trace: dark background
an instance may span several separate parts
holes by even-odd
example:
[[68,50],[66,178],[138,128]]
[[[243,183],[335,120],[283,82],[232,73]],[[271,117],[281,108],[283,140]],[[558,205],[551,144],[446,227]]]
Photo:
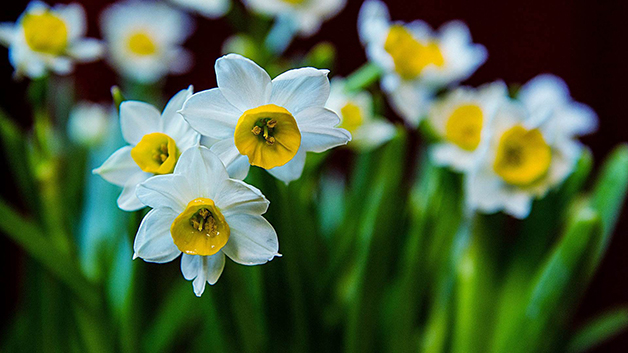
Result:
[[[626,57],[628,5],[620,1],[554,1],[548,0],[490,1],[386,0],[393,19],[408,21],[421,18],[436,27],[449,20],[460,19],[468,24],[475,42],[485,45],[489,53],[489,59],[466,84],[477,85],[500,78],[510,84],[523,83],[540,73],[553,73],[563,78],[568,84],[575,99],[591,106],[599,114],[600,126],[599,132],[583,139],[592,149],[598,164],[617,143],[628,141],[628,125],[625,121],[628,111],[628,73]],[[606,256],[576,314],[576,326],[599,313],[628,302],[628,212],[624,211]],[[166,91],[168,96],[192,83],[197,91],[215,86],[213,63],[220,54],[221,44],[234,30],[226,19],[213,20],[197,18],[197,30],[185,45],[195,54],[196,64],[191,73],[167,79]],[[324,24],[320,32],[311,38],[297,40],[288,49],[288,54],[307,50],[320,41],[331,41],[337,49],[337,62],[332,74],[346,76],[367,60],[358,39],[356,21],[361,0],[349,0],[345,9],[336,17]],[[0,303],[1,329],[5,327],[6,319],[12,316],[18,297],[20,263],[26,260],[18,247],[4,237],[0,237],[0,279],[7,299]],[[6,48],[0,48],[0,106],[26,128],[31,122],[30,112],[24,98],[27,82],[14,82]],[[117,82],[114,73],[102,62],[79,66],[76,71],[77,98],[98,101],[108,100],[110,87]],[[101,37],[97,25],[99,11],[112,0],[82,0],[88,14],[89,37]],[[15,21],[28,2],[2,0],[0,4],[0,22]],[[628,346],[628,333],[624,333],[599,347],[595,352],[624,351]],[[16,204],[20,203],[9,182],[1,183],[1,194]],[[0,171],[7,171],[6,163],[2,157]],[[4,172],[4,179],[11,178]]]

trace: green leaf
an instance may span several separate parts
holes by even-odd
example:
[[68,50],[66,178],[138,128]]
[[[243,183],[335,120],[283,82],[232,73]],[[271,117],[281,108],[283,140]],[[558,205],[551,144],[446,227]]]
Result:
[[567,348],[567,352],[572,353],[576,353],[587,352],[613,336],[618,334],[628,328],[628,308],[624,307],[607,312],[595,318],[575,332]]
[[43,236],[43,228],[39,227],[30,220],[15,212],[5,201],[0,199],[0,219],[4,220],[0,223],[0,230],[4,233],[21,247],[32,257],[39,262],[62,282],[66,284],[77,297],[85,304],[92,308],[99,308],[101,304],[99,292],[93,284],[86,280],[78,268],[78,264],[57,248],[55,244]]

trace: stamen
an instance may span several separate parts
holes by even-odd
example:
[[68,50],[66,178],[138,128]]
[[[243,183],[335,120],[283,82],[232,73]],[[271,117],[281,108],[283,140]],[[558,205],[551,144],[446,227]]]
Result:
[[267,139],[266,137],[266,144],[269,145],[273,145],[275,142],[275,138],[271,136],[270,135]]
[[268,126],[268,128],[272,129],[276,126],[277,122],[275,119],[272,119],[268,121],[266,125]]
[[259,126],[255,125],[257,126],[254,126],[252,130],[251,130],[254,135],[258,136],[262,131],[262,130]]
[[269,132],[268,126],[264,126],[263,128],[264,132],[263,136],[268,142]]

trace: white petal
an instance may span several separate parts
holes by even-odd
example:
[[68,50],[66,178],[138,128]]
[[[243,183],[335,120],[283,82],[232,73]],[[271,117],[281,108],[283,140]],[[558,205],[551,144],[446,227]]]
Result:
[[98,59],[103,56],[104,50],[104,46],[99,40],[88,38],[77,41],[68,50],[68,54],[80,62],[88,62],[93,61]]
[[330,88],[328,77],[329,70],[321,70],[309,67],[286,71],[272,80],[272,93],[269,102],[285,108],[294,115],[306,108],[314,106],[320,107],[324,106],[329,96]]
[[74,64],[70,58],[66,57],[55,57],[51,59],[48,63],[52,71],[59,75],[66,75],[72,72],[74,68]]
[[183,7],[196,11],[200,14],[208,18],[213,19],[218,18],[224,15],[230,9],[231,5],[231,0],[172,0],[172,2],[177,4]]
[[211,151],[218,155],[221,160],[226,167],[228,173],[231,178],[243,180],[247,176],[250,166],[247,156],[241,155],[234,142],[233,137],[216,143],[211,147]]
[[443,166],[448,166],[457,171],[469,171],[475,164],[474,154],[468,151],[465,151],[450,143],[440,143],[431,147],[430,154],[436,165]]
[[383,33],[387,33],[383,30],[389,25],[390,18],[388,10],[385,4],[382,1],[368,0],[362,4],[358,17],[358,28],[360,39],[363,44],[368,44]]
[[54,6],[53,11],[56,11],[63,19],[66,24],[68,31],[68,38],[70,42],[85,35],[86,33],[86,17],[85,12],[83,8],[80,4],[74,3],[66,5],[58,4]]
[[226,99],[218,88],[208,90],[202,91],[192,95],[185,103],[180,112],[186,120],[192,127],[203,135],[218,139],[223,139],[233,137],[236,125],[239,118],[243,113],[230,103]]
[[566,83],[559,77],[549,74],[541,74],[532,79],[523,86],[519,92],[518,97],[529,109],[537,109],[548,103],[552,105],[566,103],[570,98],[569,90]]
[[135,145],[140,142],[144,135],[159,131],[161,114],[155,107],[147,103],[136,101],[124,101],[120,106],[120,121],[122,133],[125,140],[130,144]]
[[288,162],[284,165],[267,170],[271,175],[287,184],[292,181],[299,179],[302,173],[305,163],[306,155],[306,151],[302,146],[295,156]]
[[141,223],[136,236],[134,244],[134,258],[139,257],[148,262],[165,263],[173,260],[181,253],[174,243],[170,231],[171,224],[178,215],[178,214],[169,209],[166,208],[162,209],[153,209],[145,216]]
[[203,256],[182,254],[181,263],[181,270],[186,280],[193,280],[193,286],[196,296],[200,297],[204,291],[205,283],[212,285],[217,282],[225,266],[225,256],[221,251],[211,256]]
[[270,78],[266,71],[249,59],[236,54],[229,54],[220,58],[216,61],[215,68],[218,86],[226,99],[233,105],[242,111],[257,107],[266,104],[270,98],[272,85]]
[[5,23],[0,23],[0,45],[6,46],[8,47],[14,40],[17,31],[16,30],[16,24],[12,23],[4,22]]
[[189,148],[198,144],[201,136],[192,128],[178,111],[181,109],[184,103],[192,94],[192,85],[188,89],[182,90],[173,96],[166,106],[162,114],[161,120],[163,132],[175,140],[178,148],[182,152]]
[[256,188],[239,180],[227,180],[223,185],[222,189],[218,192],[215,200],[216,204],[224,215],[237,214],[245,214],[260,215],[266,212],[269,202],[260,191]]
[[391,106],[406,122],[406,123],[412,127],[417,127],[423,117],[427,114],[432,96],[426,87],[404,83],[398,86],[394,92],[390,92],[388,96]]
[[223,182],[228,179],[228,174],[220,158],[204,146],[198,146],[189,149],[182,153],[175,167],[174,173],[182,175],[187,178],[190,187],[190,191],[197,197],[206,197],[214,200],[216,192],[220,189]]
[[312,107],[301,111],[296,117],[302,137],[301,146],[305,151],[322,152],[333,147],[344,145],[351,140],[351,135],[347,130],[335,127],[340,121],[339,117],[332,111],[326,108]]
[[196,197],[190,189],[187,178],[181,175],[175,174],[168,175],[160,175],[152,177],[139,185],[136,192],[137,197],[146,205],[152,208],[161,208],[166,207],[178,212],[182,212],[190,201]]
[[353,133],[350,146],[354,145],[359,148],[364,149],[369,149],[374,148],[392,139],[396,132],[395,126],[389,122],[382,119],[378,119],[366,123]]
[[167,60],[169,64],[169,72],[175,75],[186,74],[194,65],[194,57],[192,53],[184,48],[180,47],[174,47],[168,52],[166,61]]
[[226,219],[231,231],[229,240],[222,250],[227,256],[235,262],[245,265],[254,265],[266,263],[276,256],[279,256],[278,251],[278,241],[276,233],[272,226],[263,217],[244,214],[230,215]]
[[142,171],[132,158],[130,152],[132,148],[131,146],[125,146],[114,152],[103,164],[103,165],[93,171],[94,174],[97,174],[109,182],[119,186],[125,186],[129,179],[133,178],[134,175],[144,173],[147,177],[151,175]]
[[139,210],[146,207],[136,196],[137,183],[131,183],[131,184],[124,186],[122,191],[117,200],[117,204],[120,209],[124,211],[131,212]]

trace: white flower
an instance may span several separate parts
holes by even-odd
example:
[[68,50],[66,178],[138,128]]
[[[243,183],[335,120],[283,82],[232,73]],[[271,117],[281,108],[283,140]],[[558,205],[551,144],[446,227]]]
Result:
[[244,0],[245,5],[250,9],[255,12],[276,17],[283,17],[288,18],[293,21],[302,36],[311,36],[319,30],[323,22],[333,17],[344,8],[347,0]]
[[80,102],[75,105],[70,113],[68,123],[68,135],[73,142],[86,146],[93,146],[98,144],[103,141],[109,130],[111,115],[112,117],[112,107],[100,104],[89,102]]
[[351,133],[352,139],[348,146],[362,150],[366,150],[374,148],[390,140],[395,134],[396,130],[393,124],[382,117],[375,117],[373,111],[373,99],[370,93],[366,91],[354,92],[347,92],[345,79],[336,77],[331,80],[331,87],[330,96],[325,107],[337,113],[341,120],[339,127],[346,129]]
[[139,257],[148,262],[165,263],[173,260],[183,253],[181,260],[181,270],[186,280],[193,280],[194,293],[200,297],[207,283],[214,285],[222,273],[225,263],[225,255],[235,262],[244,265],[256,265],[263,264],[278,256],[278,240],[275,230],[261,215],[265,213],[269,203],[259,190],[239,180],[230,179],[220,159],[206,148],[201,146],[188,149],[182,154],[173,174],[152,177],[138,186],[137,197],[152,209],[144,218],[138,230],[134,244],[135,258]]
[[552,132],[553,118],[542,120],[531,114],[518,102],[509,102],[501,106],[493,120],[489,137],[480,145],[482,157],[466,178],[467,202],[470,209],[476,209],[486,213],[493,213],[501,210],[517,218],[528,217],[533,199],[542,197],[552,188],[560,184],[572,171],[581,153],[581,146],[577,141],[566,139],[554,139]]
[[137,185],[154,175],[171,173],[175,168],[178,159],[181,153],[199,143],[200,135],[189,126],[177,112],[182,106],[185,100],[193,94],[191,85],[187,90],[180,91],[170,100],[161,114],[152,105],[137,101],[125,101],[120,106],[120,123],[123,137],[128,145],[117,150],[98,168],[93,171],[112,184],[123,187],[123,191],[117,201],[119,207],[126,211],[134,211],[144,207],[135,194]]
[[487,51],[482,45],[473,44],[467,26],[458,20],[443,24],[436,34],[427,23],[418,20],[410,23],[391,22],[388,10],[385,4],[376,0],[368,0],[362,5],[358,20],[358,28],[361,40],[366,49],[367,57],[383,70],[382,88],[389,96],[393,107],[409,124],[416,126],[426,112],[429,95],[435,89],[462,81],[470,76],[487,58]]
[[197,12],[201,15],[211,19],[219,18],[226,14],[229,10],[231,6],[231,0],[170,0],[172,3],[187,9]]
[[104,10],[101,16],[101,30],[108,45],[108,59],[111,65],[118,70],[121,75],[136,81],[144,83],[153,83],[170,73],[177,74],[186,72],[192,65],[192,55],[180,46],[194,30],[194,22],[188,15],[181,11],[176,10],[162,3],[150,2],[128,1],[113,4]]
[[226,166],[231,177],[238,179],[246,178],[250,164],[262,167],[277,178],[287,183],[300,177],[305,163],[306,151],[322,152],[333,147],[346,144],[351,138],[348,131],[335,127],[340,121],[335,113],[324,107],[330,92],[328,70],[305,68],[290,70],[271,80],[267,72],[250,60],[239,55],[229,54],[217,60],[215,66],[218,88],[198,92],[185,102],[181,113],[191,126],[205,136],[221,140],[210,148],[219,156]]
[[0,43],[9,47],[9,59],[14,68],[17,76],[25,75],[31,78],[38,78],[44,76],[49,71],[59,74],[67,74],[73,72],[74,62],[87,62],[97,60],[102,54],[102,45],[96,39],[84,38],[86,31],[86,23],[85,14],[82,6],[75,3],[67,5],[58,4],[51,8],[47,4],[37,1],[31,1],[16,23],[0,23]]
[[573,101],[570,95],[569,90],[565,82],[558,77],[548,74],[543,74],[534,78],[524,85],[519,92],[518,98],[535,117],[542,120],[549,120],[544,123],[548,125],[548,132],[555,136],[551,138],[561,138],[572,139],[577,136],[585,135],[593,132],[597,129],[598,123],[596,114],[591,108],[584,104]]
[[450,93],[431,107],[428,117],[428,121],[433,129],[442,140],[430,148],[430,155],[437,165],[448,166],[457,171],[467,171],[474,165],[478,152],[478,147],[482,139],[486,138],[490,126],[499,106],[507,100],[507,86],[502,82],[495,82],[478,88],[460,87]]

